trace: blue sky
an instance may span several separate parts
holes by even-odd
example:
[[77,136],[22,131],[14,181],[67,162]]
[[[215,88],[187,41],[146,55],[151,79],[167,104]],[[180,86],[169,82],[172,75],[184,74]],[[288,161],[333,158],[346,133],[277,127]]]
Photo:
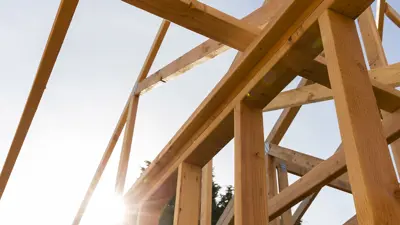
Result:
[[[0,224],[70,224],[112,133],[160,24],[161,19],[120,1],[114,0],[81,0],[61,51],[44,95],[0,205]],[[40,0],[35,1],[1,0],[0,5],[0,105],[0,165],[3,164],[29,92],[60,1]],[[182,76],[143,95],[140,102],[132,149],[126,188],[134,182],[144,161],[153,159],[186,120],[228,69],[236,51],[230,50],[220,56],[187,72]],[[280,145],[323,158],[330,157],[340,142],[340,138],[333,101],[304,106]],[[325,187],[304,217],[304,224],[341,224],[355,213],[351,195]],[[205,40],[206,38],[172,24],[151,70],[153,72],[172,61]],[[103,203],[102,196],[113,193],[117,163],[121,147],[119,143],[95,195],[94,201],[81,224],[105,222],[96,210]],[[231,141],[215,158],[216,181],[223,185],[233,184],[233,146]],[[234,16],[241,18],[261,5],[261,0],[242,1],[238,0],[218,0],[205,3]],[[384,38],[384,43],[389,63],[400,62],[399,44],[400,30],[386,18]],[[275,111],[264,114],[265,137],[272,127],[280,111]],[[400,12],[400,1],[389,0],[392,6]],[[296,177],[289,177],[293,182]]]

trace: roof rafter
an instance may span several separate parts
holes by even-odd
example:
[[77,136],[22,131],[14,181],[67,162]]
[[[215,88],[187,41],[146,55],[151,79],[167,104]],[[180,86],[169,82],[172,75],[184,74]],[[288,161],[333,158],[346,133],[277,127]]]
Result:
[[259,29],[247,23],[202,3],[195,0],[194,1],[172,0],[148,0],[144,1],[138,0],[123,0],[127,3],[142,9],[170,21],[212,39],[226,44],[243,52],[259,33]]
[[[264,112],[285,108],[290,107],[319,102],[333,99],[332,91],[328,88],[319,84],[311,84],[306,86],[282,92],[275,98],[264,108]],[[373,69],[369,71],[370,78],[375,80],[383,84],[388,85],[392,87],[400,87],[400,63],[396,63],[386,67]]]

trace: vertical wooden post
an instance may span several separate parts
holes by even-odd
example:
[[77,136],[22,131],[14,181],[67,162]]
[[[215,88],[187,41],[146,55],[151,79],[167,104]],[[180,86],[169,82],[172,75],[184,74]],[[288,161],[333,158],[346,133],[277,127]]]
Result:
[[[366,53],[370,69],[375,69],[389,66],[388,65],[386,55],[379,35],[377,27],[375,26],[373,14],[370,6],[364,13],[359,16],[358,22],[363,40]],[[400,139],[392,143],[391,146],[396,166],[398,172],[400,172]],[[383,116],[387,112],[382,112]]]
[[[282,191],[289,186],[288,179],[288,175],[286,165],[287,164],[281,163],[278,166],[278,174],[279,192],[281,192]],[[281,225],[292,225],[292,216],[291,209],[289,209],[282,214],[281,219]]]
[[344,145],[348,172],[356,208],[359,224],[397,224],[400,219],[400,202],[394,198],[394,193],[398,188],[397,180],[393,169],[378,110],[362,52],[355,24],[353,20],[328,9],[319,19],[320,26],[330,80],[333,92],[342,140]]
[[[276,161],[275,157],[271,156],[267,154],[265,161],[266,159],[265,165],[266,163],[267,182],[268,187],[267,192],[268,199],[270,199],[274,197],[274,196],[278,194],[276,170]],[[278,225],[279,221],[279,218],[277,218],[269,222],[270,225]]]
[[213,165],[211,160],[207,165],[203,167],[202,172],[201,193],[201,212],[200,225],[211,225],[212,219],[212,185],[213,187],[212,180],[213,180],[212,175],[213,177],[212,173]]
[[199,223],[200,206],[201,186],[201,182],[202,168],[184,162],[179,166],[178,173],[178,177],[177,186],[175,207],[174,216],[174,225],[184,225],[193,224],[195,225]]
[[267,186],[264,149],[263,124],[262,110],[249,107],[243,101],[234,108],[234,119],[235,123],[234,127],[235,141],[235,193],[234,197],[235,225],[246,225],[250,224],[267,225],[268,221]]
[[128,112],[128,116],[125,127],[123,143],[122,150],[120,156],[119,164],[116,178],[115,191],[116,195],[121,196],[123,193],[127,172],[131,147],[134,128],[135,124],[138,105],[139,100],[139,96],[132,95],[130,99],[129,107]]

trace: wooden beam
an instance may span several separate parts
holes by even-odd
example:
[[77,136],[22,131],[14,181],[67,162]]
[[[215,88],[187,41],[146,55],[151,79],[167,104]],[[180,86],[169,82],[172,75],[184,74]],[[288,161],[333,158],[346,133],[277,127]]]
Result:
[[364,13],[359,16],[358,22],[360,29],[362,38],[364,43],[369,65],[371,69],[374,69],[388,66],[388,64],[383,47],[381,42],[382,42],[381,38],[374,21],[373,12],[370,6]]
[[[278,187],[276,171],[276,162],[275,157],[267,154],[265,164],[266,162],[267,176],[267,180],[268,190],[267,194],[269,200],[278,194]],[[270,225],[278,225],[280,221],[277,219],[270,221],[269,222]],[[234,211],[227,207],[226,207],[224,211],[232,211],[232,218],[233,216]],[[231,200],[230,203],[232,202],[232,207],[233,205],[233,200]],[[221,218],[217,221],[222,221]],[[222,215],[221,216],[223,219]]]
[[263,123],[262,110],[250,107],[243,102],[236,106],[234,113],[235,121],[235,193],[234,197],[236,204],[234,205],[235,219],[235,225],[244,225],[249,224],[268,225],[267,210],[268,206],[267,201],[267,183],[265,163],[264,146]]
[[[366,224],[396,224],[400,219],[400,204],[393,197],[393,193],[398,187],[397,179],[394,172],[383,130],[381,125],[379,112],[375,103],[375,99],[368,76],[354,20],[329,10],[323,14],[319,20],[326,58],[328,63],[329,76],[334,94],[340,129],[344,145],[348,171],[359,221]],[[371,167],[372,164],[379,165],[379,168]],[[345,38],[346,42],[340,41]]]
[[57,58],[71,22],[79,1],[75,0],[68,1],[66,0],[62,0],[59,6],[57,14],[55,19],[44,51],[31,89],[21,117],[15,134],[10,147],[0,175],[0,200],[4,192],[13,169],[34,117],[38,107]]
[[383,37],[384,21],[384,19],[386,8],[386,0],[377,0],[376,3],[376,27],[377,27],[380,39],[384,38]]
[[127,3],[142,9],[179,25],[195,32],[232,47],[240,51],[244,51],[247,47],[259,33],[259,29],[222,12],[198,1],[192,1],[176,0],[172,1],[168,0],[151,0],[147,1],[133,0],[123,0]]
[[[151,198],[159,189],[166,182],[176,173],[176,168],[181,162],[186,161],[196,165],[203,166],[224,146],[233,138],[233,119],[232,112],[235,105],[244,99],[250,105],[263,108],[298,74],[306,69],[308,64],[322,51],[322,45],[314,45],[320,38],[318,27],[316,21],[323,11],[330,7],[341,13],[355,18],[371,4],[372,0],[358,0],[349,2],[344,0],[337,0],[333,1],[327,0],[293,0],[285,4],[282,11],[277,13],[274,18],[264,29],[262,33],[249,47],[243,54],[243,61],[227,74],[182,127],[158,156],[144,174],[132,187],[125,196],[127,204]],[[296,54],[296,50],[300,48],[306,48],[305,55]]]
[[[347,170],[344,153],[342,144],[340,145],[335,154],[326,160],[320,163],[298,180],[289,186],[278,195],[269,200],[268,206],[269,220],[271,221],[288,209],[294,206],[300,201],[331,182],[344,174]],[[400,137],[400,109],[395,114],[386,114],[383,119],[382,123],[388,144],[390,144],[398,138]],[[218,225],[227,225],[234,217],[233,213],[221,215],[220,221],[225,223],[218,223]],[[227,210],[234,205],[233,200],[231,204],[227,206]]]
[[201,193],[201,210],[200,221],[200,225],[211,225],[212,219],[212,200],[213,198],[212,193],[213,183],[212,185],[213,179],[213,173],[212,175],[213,165],[211,160],[202,170],[202,174]]
[[[130,100],[125,128],[124,137],[122,145],[122,149],[121,153],[116,177],[115,192],[118,197],[123,194],[125,183],[128,167],[132,141],[139,101],[139,95],[131,95]],[[149,53],[139,74],[134,88],[136,88],[136,85],[145,79],[154,61],[160,47],[163,41],[167,31],[170,25],[170,21],[163,20],[153,43],[150,49]]]
[[[278,172],[278,178],[279,188],[279,192],[281,192],[286,188],[289,186],[288,179],[288,174],[287,167],[285,163],[280,163],[277,170]],[[281,224],[284,225],[292,225],[292,215],[290,207],[288,210],[284,212],[281,216]]]
[[357,217],[355,216],[354,216],[351,218],[342,225],[358,225]]
[[130,100],[127,119],[125,127],[124,138],[123,137],[122,150],[120,156],[118,168],[116,178],[115,188],[115,192],[117,196],[121,196],[123,194],[126,178],[131,149],[131,147],[136,118],[137,110],[138,110],[139,96],[131,96]]
[[174,217],[174,225],[198,224],[199,220],[200,206],[201,184],[201,175],[202,171],[200,167],[186,163],[182,163],[179,167],[178,174],[178,182],[177,186]]
[[[274,125],[265,142],[270,143],[279,144],[290,125],[293,121],[300,109],[300,105],[299,107],[288,108],[283,111],[277,121]],[[268,192],[268,197],[271,198],[277,194],[277,185],[276,170],[276,166],[275,159],[271,155],[267,155],[267,161],[268,187],[269,185]],[[280,183],[279,186],[281,189],[281,186],[288,182],[287,177],[287,173],[279,177],[279,174],[282,174],[282,170],[278,175]],[[313,83],[305,79],[302,79],[299,83],[298,88]],[[284,216],[286,221],[285,224],[289,221],[288,217],[291,216],[291,211],[286,211]],[[276,225],[280,222],[277,218],[276,220],[270,221],[270,224]],[[286,179],[286,181],[283,180]]]
[[386,15],[387,15],[389,19],[390,18],[392,22],[398,26],[400,29],[400,15],[390,4],[386,3]]
[[[268,154],[276,158],[278,162],[276,163],[285,163],[287,168],[288,172],[301,177],[305,175],[315,167],[325,160],[309,155],[294,150],[271,144],[269,148]],[[351,188],[349,183],[347,174],[344,174],[327,185],[333,188],[349,193],[351,193]]]
[[[375,70],[381,68],[387,68],[388,64],[384,49],[382,45],[382,41],[379,37],[378,31],[374,23],[373,18],[372,10],[370,8],[360,16],[359,21],[360,29],[364,43],[365,47],[366,54],[369,62],[370,68]],[[395,163],[397,167],[397,171],[400,171],[400,141],[394,141],[391,146]],[[382,112],[383,115],[386,112]]]
[[[135,94],[142,94],[152,89],[157,85],[160,85],[180,75],[194,67],[211,59],[226,51],[231,48],[222,43],[209,39],[191,50],[175,60],[154,73],[138,84],[138,87]],[[255,27],[261,28],[272,20],[277,11],[281,10],[284,1],[269,1],[269,2],[242,19],[243,22],[253,25]]]
[[[177,163],[191,155],[193,156],[197,155],[195,150],[204,147],[210,151],[209,154],[200,153],[199,158],[204,158],[208,162],[213,155],[215,153],[228,142],[233,138],[233,117],[232,111],[235,104],[233,100],[238,101],[247,94],[234,87],[246,85],[258,73],[256,72],[249,74],[249,72],[259,60],[252,60],[265,57],[266,50],[270,49],[277,41],[272,41],[279,39],[279,34],[285,33],[288,30],[283,28],[292,26],[292,22],[288,23],[286,18],[296,19],[291,16],[301,14],[309,4],[295,6],[293,2],[286,4],[272,22],[266,27],[261,39],[257,40],[258,45],[253,46],[243,54],[244,56],[242,62],[236,66],[229,72],[225,76],[178,132],[168,145],[163,150],[153,164],[145,173],[143,177],[154,176],[145,183],[144,183],[141,177],[131,189],[136,191],[128,192],[129,198],[133,199],[150,197],[154,191],[176,171]],[[270,76],[271,83],[274,79],[274,83],[279,84],[267,90],[272,93],[277,92],[294,78],[295,72],[292,76]],[[260,79],[265,75],[266,71],[262,71],[256,79]],[[257,46],[266,46],[263,48],[259,48],[256,52]],[[167,156],[176,158],[170,161]],[[259,62],[260,66],[266,62]],[[207,137],[216,137],[215,140]],[[200,140],[193,143],[194,139]],[[251,54],[253,51],[258,54]],[[153,182],[159,183],[157,186]],[[220,137],[219,133],[224,134]],[[203,140],[207,138],[207,142]],[[271,32],[276,29],[276,32]]]
[[[266,142],[274,144],[279,144],[285,134],[289,128],[295,117],[299,111],[300,110],[300,106],[296,107],[293,107],[285,109],[283,111],[277,121],[274,125],[271,131],[266,139]],[[297,87],[297,88],[301,88],[307,85],[312,84],[312,82],[307,80],[308,79],[302,79]]]
[[292,219],[292,225],[299,225],[301,222],[301,220],[304,215],[312,203],[319,193],[319,191],[317,191],[306,198],[302,201],[294,213]]
[[[270,220],[275,218],[287,209],[295,205],[303,198],[313,193],[345,173],[347,169],[345,157],[342,144],[333,156],[322,162],[309,172],[292,184],[281,193],[270,200],[268,209]],[[387,143],[390,144],[400,136],[400,117],[400,110],[395,114],[391,114],[384,118],[382,122]],[[227,217],[225,220],[229,220]]]
[[[311,84],[306,86],[287,91],[281,93],[275,98],[264,108],[264,112],[290,107],[298,106],[308,104],[324,101],[331,100],[333,99],[332,90],[326,87],[319,84]],[[370,78],[375,80],[383,84],[388,85],[392,87],[396,87],[400,86],[400,63],[396,63],[386,67],[373,69],[369,71]]]
[[[377,80],[370,79],[376,99],[375,102],[377,102],[379,107],[380,108],[388,112],[393,112],[400,108],[400,91],[376,81]],[[307,69],[298,74],[303,77],[318,83],[327,87],[330,87],[330,81],[329,83],[328,73],[326,65],[319,63],[321,62],[313,61],[308,65]],[[296,54],[300,54],[299,50]],[[303,59],[299,58],[299,60],[307,60]],[[300,49],[304,51],[306,49]],[[365,72],[367,73],[367,69]]]
[[112,154],[116,144],[123,129],[127,116],[127,112],[128,104],[126,104],[123,113],[120,117],[116,127],[115,128],[111,138],[97,168],[95,173],[82,201],[72,224],[77,225],[79,224],[84,214],[92,196],[98,184],[105,169]]
[[[116,178],[120,180],[116,182],[116,191],[122,194],[121,187],[123,190],[123,183],[125,182],[125,178],[119,178],[122,172],[124,177],[126,176],[127,162],[128,161],[126,157],[129,157],[129,152],[127,152],[130,148],[137,109],[138,105],[139,97],[134,95],[137,83],[143,80],[147,75],[153,63],[168,29],[170,24],[169,22],[164,20],[161,25],[157,33],[152,45],[139,74],[136,82],[127,101],[109,142],[97,169],[87,190],[72,224],[77,225],[79,224],[89,202],[98,184],[105,169],[112,154],[116,144],[125,125],[127,120],[129,121],[130,125],[126,127],[129,133],[124,140],[124,148],[121,153],[121,158],[119,166],[119,174]],[[125,162],[121,164],[122,160]]]

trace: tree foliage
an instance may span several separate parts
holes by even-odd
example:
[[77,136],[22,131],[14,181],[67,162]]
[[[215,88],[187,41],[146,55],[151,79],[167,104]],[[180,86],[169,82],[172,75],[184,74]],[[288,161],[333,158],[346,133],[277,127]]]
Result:
[[[228,204],[231,199],[232,199],[234,190],[232,185],[227,186],[226,191],[222,194],[220,193],[222,188],[219,184],[214,181],[214,174],[213,172],[212,193],[212,225],[216,225],[220,216],[221,216]],[[174,214],[175,204],[175,195],[168,203],[164,208],[163,212],[160,217],[159,225],[173,225]],[[145,160],[145,166],[141,168],[142,174],[151,163],[152,162]]]

